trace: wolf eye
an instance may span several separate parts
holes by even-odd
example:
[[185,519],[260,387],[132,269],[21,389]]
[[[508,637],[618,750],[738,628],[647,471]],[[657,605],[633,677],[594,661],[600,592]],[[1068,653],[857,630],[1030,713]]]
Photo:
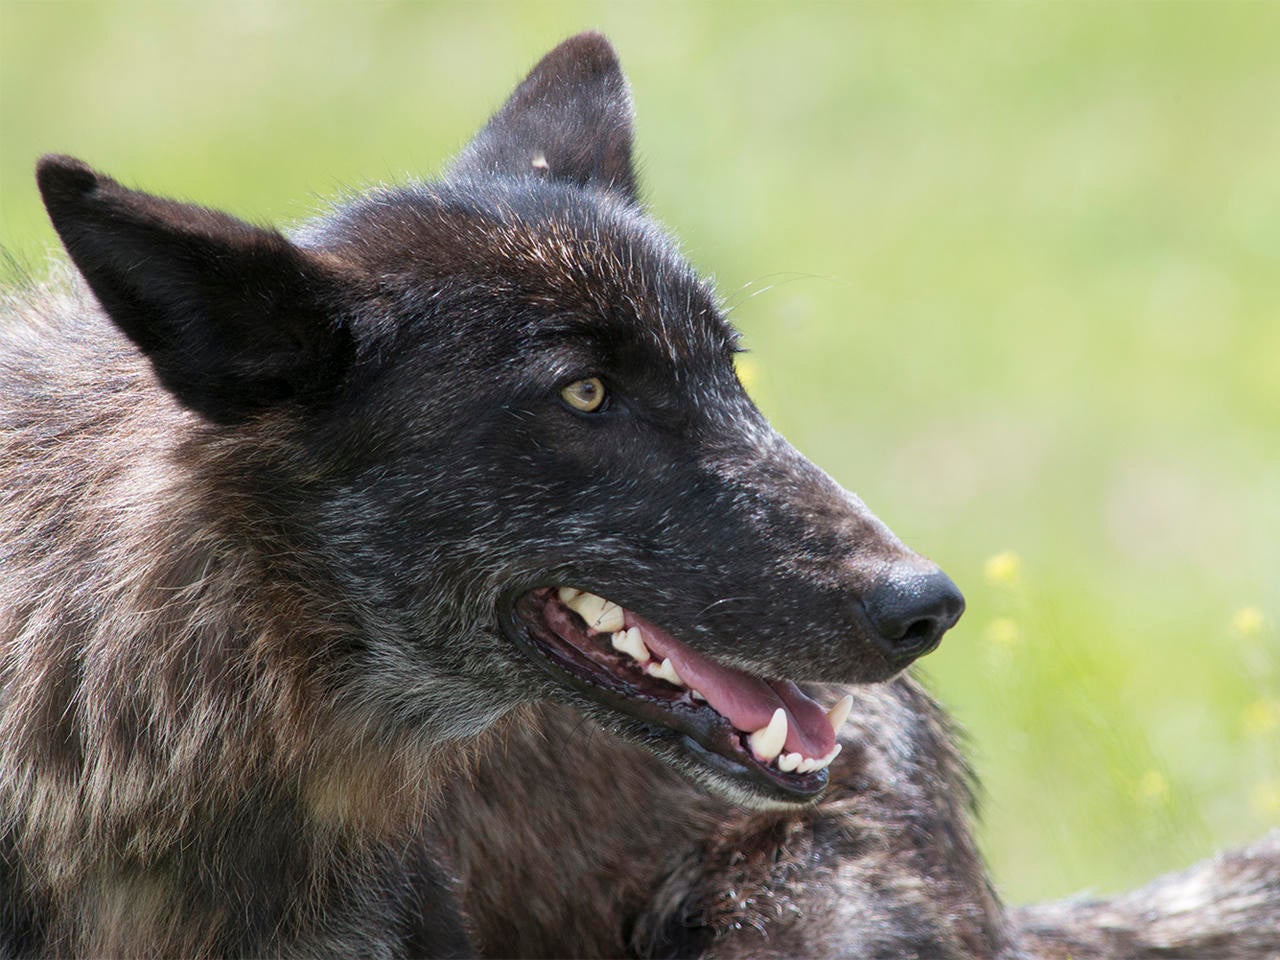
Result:
[[606,391],[603,383],[598,377],[592,377],[575,381],[561,390],[561,397],[570,407],[581,412],[595,412],[601,409],[606,399]]

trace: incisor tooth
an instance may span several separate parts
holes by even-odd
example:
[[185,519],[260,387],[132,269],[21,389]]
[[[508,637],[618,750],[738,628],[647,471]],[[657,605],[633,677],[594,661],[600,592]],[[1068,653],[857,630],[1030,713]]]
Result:
[[749,735],[748,741],[753,752],[761,760],[770,761],[779,755],[785,743],[787,732],[787,715],[784,708],[780,707],[775,710],[768,725]]
[[642,664],[648,663],[651,658],[650,653],[643,641],[638,628],[633,627],[628,629],[617,631],[612,634],[611,641],[612,646]]
[[798,752],[783,754],[777,758],[777,766],[784,772],[797,772],[803,774],[817,771],[826,768],[838,756],[842,749],[842,745],[837,743],[828,754],[821,758],[807,758]]
[[665,658],[660,665],[650,663],[647,668],[647,673],[651,676],[664,680],[678,687],[687,686],[674,667],[669,658]]
[[823,769],[829,766],[839,754],[842,749],[842,744],[837,743],[833,750],[824,757],[817,761],[813,769],[816,770]]
[[838,735],[849,715],[851,710],[853,701],[851,695],[846,695],[835,705],[828,711],[827,716],[834,732]]

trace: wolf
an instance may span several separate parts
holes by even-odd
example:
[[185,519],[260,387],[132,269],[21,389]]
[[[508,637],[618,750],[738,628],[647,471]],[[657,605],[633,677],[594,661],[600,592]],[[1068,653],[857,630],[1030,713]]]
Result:
[[713,295],[642,208],[632,161],[632,105],[615,55],[603,37],[585,33],[550,52],[440,179],[358,196],[286,235],[203,208],[139,193],[65,156],[42,160],[37,182],[72,265],[65,277],[8,294],[0,340],[0,956],[523,956],[1260,958],[1280,951],[1280,841],[1273,840],[1127,897],[1005,911],[993,891],[970,833],[970,782],[943,713],[901,670],[936,645],[964,608],[954,584],[768,428],[732,372],[736,339]]
[[440,178],[355,196],[287,234],[202,207],[133,190],[71,157],[48,155],[37,164],[37,186],[71,263],[64,276],[8,294],[0,334],[0,953],[10,956],[463,956],[473,951],[473,912],[458,899],[448,797],[539,703],[556,702],[736,809],[805,810],[827,790],[850,700],[822,703],[800,684],[886,681],[936,646],[964,609],[956,585],[769,427],[734,374],[737,339],[709,285],[686,264],[640,203],[633,163],[631,98],[609,43],[587,33],[551,51]]

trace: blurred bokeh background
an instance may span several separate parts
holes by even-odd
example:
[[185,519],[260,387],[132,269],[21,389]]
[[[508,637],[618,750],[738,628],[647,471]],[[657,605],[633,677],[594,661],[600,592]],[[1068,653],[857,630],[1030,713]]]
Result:
[[73,152],[131,185],[223,207],[254,222],[296,223],[337,190],[437,172],[544,51],[569,33],[599,27],[613,38],[634,86],[646,195],[698,268],[714,276],[751,350],[742,371],[762,407],[798,446],[866,500],[904,539],[942,564],[968,592],[969,613],[924,670],[971,736],[970,755],[986,786],[983,842],[999,882],[1010,901],[1128,886],[1280,824],[1280,168],[1280,4],[1272,3],[456,3],[132,3],[0,1],[0,244],[38,274],[54,245],[30,176],[40,152]]

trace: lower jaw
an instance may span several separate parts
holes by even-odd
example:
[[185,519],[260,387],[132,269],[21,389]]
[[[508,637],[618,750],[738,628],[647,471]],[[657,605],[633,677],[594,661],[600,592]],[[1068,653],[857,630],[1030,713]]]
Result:
[[731,802],[754,809],[769,810],[791,809],[812,804],[820,798],[828,785],[829,775],[826,769],[805,775],[803,784],[795,786],[782,786],[770,778],[762,777],[754,770],[707,749],[687,736],[677,743],[676,748],[692,765],[687,771],[688,775],[712,792]]

